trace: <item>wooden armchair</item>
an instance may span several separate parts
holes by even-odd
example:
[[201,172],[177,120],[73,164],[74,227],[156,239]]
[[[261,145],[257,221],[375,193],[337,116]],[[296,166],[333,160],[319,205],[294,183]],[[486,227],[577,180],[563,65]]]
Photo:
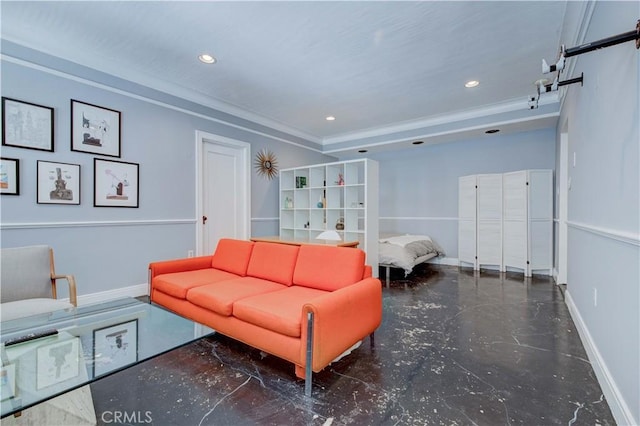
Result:
[[[72,275],[59,275],[55,274],[53,251],[50,247],[43,245],[13,248],[4,248],[0,250],[0,314],[3,321],[65,309],[77,306],[76,282]],[[69,302],[57,299],[56,283],[57,279],[65,279],[69,286]]]

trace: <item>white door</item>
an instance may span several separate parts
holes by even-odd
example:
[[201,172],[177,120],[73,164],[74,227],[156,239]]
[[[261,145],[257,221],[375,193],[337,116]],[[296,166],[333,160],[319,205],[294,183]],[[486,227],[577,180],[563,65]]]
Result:
[[198,199],[197,207],[198,219],[196,242],[199,249],[199,254],[206,255],[214,252],[220,238],[226,238],[249,239],[250,232],[250,144],[215,135],[197,131],[198,154],[197,165],[199,166]]

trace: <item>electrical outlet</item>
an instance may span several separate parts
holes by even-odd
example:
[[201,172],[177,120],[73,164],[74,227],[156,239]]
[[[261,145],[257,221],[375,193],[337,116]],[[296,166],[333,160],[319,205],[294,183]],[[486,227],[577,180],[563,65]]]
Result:
[[188,255],[187,253],[188,258],[190,258],[194,257],[194,250],[188,250]]
[[593,295],[594,307],[597,307],[597,296],[598,296],[597,292],[597,288],[593,288]]

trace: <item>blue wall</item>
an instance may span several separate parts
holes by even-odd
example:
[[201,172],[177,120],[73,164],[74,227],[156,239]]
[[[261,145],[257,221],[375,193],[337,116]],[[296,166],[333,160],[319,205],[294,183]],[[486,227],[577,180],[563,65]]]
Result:
[[380,190],[380,233],[415,233],[429,235],[442,246],[449,258],[457,258],[458,177],[466,175],[484,173],[499,173],[527,169],[555,169],[555,128],[521,133],[500,135],[496,134],[473,140],[416,147],[395,152],[378,154],[369,156],[379,162]]
[[[574,76],[584,72],[584,86],[572,85],[568,90],[560,120],[560,130],[568,129],[569,161],[568,169],[571,186],[568,195],[568,253],[567,302],[612,411],[619,424],[640,424],[640,126],[640,54],[631,41],[578,56],[575,65]],[[632,30],[640,16],[640,2],[596,2],[584,41],[590,42]],[[573,166],[574,153],[577,162]]]
[[[74,274],[78,282],[79,296],[141,285],[147,283],[147,266],[150,261],[186,256],[188,250],[195,250],[196,215],[195,208],[195,131],[199,130],[250,143],[252,153],[267,148],[276,154],[281,168],[331,161],[335,158],[321,154],[317,145],[245,120],[229,118],[231,126],[220,121],[227,116],[217,111],[137,85],[3,41],[2,79],[1,86],[3,96],[52,107],[55,111],[55,153],[2,146],[2,156],[20,159],[20,196],[1,196],[1,246],[8,247],[35,244],[48,244],[55,248],[57,272]],[[93,155],[70,151],[70,98],[118,110],[122,113],[122,151],[120,160],[140,164],[140,191],[139,208],[93,208]],[[40,205],[36,203],[36,160],[72,163],[81,165],[81,205]],[[266,180],[252,172],[252,235],[274,235],[278,229],[278,179]]]

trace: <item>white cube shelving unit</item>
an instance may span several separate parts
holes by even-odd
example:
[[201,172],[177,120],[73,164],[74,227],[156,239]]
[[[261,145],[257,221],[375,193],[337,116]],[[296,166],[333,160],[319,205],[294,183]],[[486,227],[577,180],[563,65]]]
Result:
[[[366,263],[372,266],[374,276],[378,276],[378,162],[368,159],[362,159],[283,169],[279,172],[280,178],[280,238],[289,240],[312,241],[324,230],[336,230],[344,241],[359,241],[359,248],[364,250],[367,256]],[[341,221],[344,225],[344,229],[337,229],[336,224]]]

